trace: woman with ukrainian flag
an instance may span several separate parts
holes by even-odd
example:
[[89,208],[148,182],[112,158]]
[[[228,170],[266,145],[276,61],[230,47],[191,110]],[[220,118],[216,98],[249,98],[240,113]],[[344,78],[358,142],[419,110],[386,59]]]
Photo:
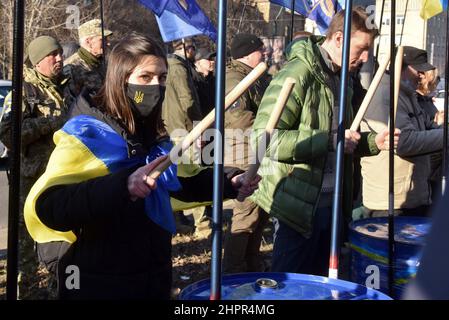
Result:
[[[32,188],[25,205],[25,219],[28,230],[38,245],[38,255],[57,276],[59,297],[63,299],[169,299],[171,286],[171,234],[176,230],[170,205],[170,195],[185,201],[204,201],[212,199],[212,170],[207,169],[192,177],[178,179],[174,164],[155,181],[147,176],[165,158],[171,148],[161,117],[161,108],[164,97],[167,63],[165,52],[154,40],[138,35],[130,35],[117,44],[110,54],[105,83],[98,95],[93,97],[84,91],[72,106],[70,120],[54,136],[56,147],[51,156],[46,171]],[[248,197],[256,188],[259,178],[244,186],[240,175],[225,179],[225,198],[235,198],[238,193]],[[73,277],[79,271],[79,280]]]

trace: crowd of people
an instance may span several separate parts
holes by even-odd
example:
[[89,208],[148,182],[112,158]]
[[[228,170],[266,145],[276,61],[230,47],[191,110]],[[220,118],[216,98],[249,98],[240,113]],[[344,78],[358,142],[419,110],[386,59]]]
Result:
[[[132,33],[119,41],[105,58],[102,41],[108,46],[113,32],[106,29],[102,40],[100,20],[90,20],[79,27],[79,48],[65,60],[60,42],[49,36],[39,36],[28,45],[24,68],[20,205],[19,298],[102,299],[134,298],[169,299],[171,286],[171,235],[176,232],[194,232],[205,237],[210,235],[210,206],[206,205],[212,198],[212,166],[202,151],[212,141],[203,139],[190,147],[188,163],[173,164],[156,180],[149,174],[167,158],[173,145],[178,143],[215,107],[215,53],[208,47],[199,47],[194,38],[174,41],[169,55],[155,39]],[[224,199],[233,199],[231,224],[225,235],[223,269],[225,273],[274,271],[327,275],[330,245],[332,202],[336,177],[335,166],[343,42],[344,10],[334,16],[325,37],[299,32],[286,47],[282,61],[258,79],[225,113],[225,143],[229,151],[224,154]],[[405,46],[393,147],[389,145],[389,71],[385,73],[358,131],[344,130],[343,230],[352,219],[388,215],[388,149],[395,147],[395,215],[427,216],[441,179],[441,152],[443,148],[443,114],[433,106],[432,96],[439,78],[435,67],[430,64],[425,50]],[[352,10],[351,44],[349,58],[350,94],[344,122],[348,129],[366,91],[361,86],[356,73],[367,59],[379,30],[367,26],[368,13],[361,6]],[[226,70],[226,94],[239,84],[256,66],[268,60],[269,51],[260,37],[250,34],[236,34],[231,41]],[[296,80],[258,175],[249,182],[243,178],[253,161],[252,148],[262,138],[283,84],[288,77]],[[260,255],[262,235],[269,220],[273,223],[274,242],[271,266],[266,265]],[[11,149],[11,98],[10,94],[5,101],[5,110],[0,122],[0,140]],[[200,204],[193,211],[196,231],[186,224],[183,212],[171,207],[170,198]],[[46,296],[36,296],[39,263],[50,272]],[[68,287],[66,268],[75,265],[80,271],[80,286]],[[234,135],[235,130],[251,134]]]

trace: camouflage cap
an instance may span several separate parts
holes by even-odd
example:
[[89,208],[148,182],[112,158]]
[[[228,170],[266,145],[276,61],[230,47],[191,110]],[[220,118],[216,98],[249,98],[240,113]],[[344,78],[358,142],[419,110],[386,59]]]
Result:
[[[79,26],[78,31],[79,37],[80,39],[92,36],[100,36],[102,35],[101,28],[101,20],[99,19],[94,19],[86,22]],[[104,31],[104,37],[108,36],[112,34],[112,31],[109,30],[105,28]]]

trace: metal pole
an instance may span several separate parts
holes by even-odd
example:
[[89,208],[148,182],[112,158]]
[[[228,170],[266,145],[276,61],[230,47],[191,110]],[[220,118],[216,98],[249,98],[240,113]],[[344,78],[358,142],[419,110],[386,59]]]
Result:
[[[395,255],[394,232],[394,148],[390,147],[389,154],[389,199],[388,216],[388,263],[389,267],[388,272],[388,283],[389,295],[393,296],[394,272],[394,259]],[[390,109],[389,122],[390,138],[389,142],[390,146],[394,145],[395,115],[394,109],[395,99],[394,91],[395,75],[395,54],[396,50],[395,45],[395,28],[396,6],[396,0],[391,0],[391,21],[390,44],[391,55],[390,70]]]
[[103,57],[102,62],[104,67],[106,64],[106,43],[104,33],[104,23],[103,0],[100,0],[100,11],[101,25],[102,43]]
[[295,5],[295,0],[291,0],[291,28],[290,37],[290,41],[291,43],[293,39],[294,21]]
[[449,57],[448,53],[449,47],[449,7],[446,11],[446,47],[445,54],[446,52],[445,61],[445,83],[444,110],[444,114],[443,137],[443,146],[442,169],[442,194],[445,194],[447,176],[448,158],[448,146],[447,148],[448,140],[448,101],[449,79]]
[[224,127],[224,109],[225,87],[226,42],[226,34],[227,0],[218,0],[218,30],[217,53],[216,83],[215,116],[214,160],[213,174],[214,178],[213,185],[213,223],[212,246],[211,277],[211,291],[210,300],[217,300],[221,299],[221,266],[222,244],[222,224],[223,202],[223,184],[224,174],[223,159]]
[[401,32],[400,38],[398,46],[401,46],[402,42],[403,35],[404,29],[406,18],[408,6],[409,0],[407,0],[406,3],[405,9],[403,22]]
[[375,67],[373,71],[375,73],[377,69],[376,65],[378,65],[378,59],[380,43],[382,27],[384,11],[385,4],[385,0],[383,0],[382,4],[380,21],[379,30],[379,35],[378,42],[376,47],[375,62]]
[[332,212],[332,229],[330,249],[329,274],[329,278],[338,279],[339,248],[339,237],[342,195],[344,167],[344,154],[345,118],[347,99],[347,92],[349,72],[349,56],[350,50],[351,28],[352,4],[352,0],[346,0],[345,5],[344,41],[343,48],[341,79],[339,105],[337,141],[336,158],[335,185]]
[[9,190],[8,238],[7,271],[7,293],[6,291],[7,300],[17,300],[17,294],[18,255],[18,226],[20,211],[19,213],[20,177],[21,141],[22,96],[23,74],[24,36],[24,15],[25,1],[21,0],[16,0],[14,8],[13,63],[13,68],[12,85],[13,89],[12,96],[12,106],[11,113],[13,126],[11,134],[11,139],[13,147],[10,151],[11,163],[11,176]]

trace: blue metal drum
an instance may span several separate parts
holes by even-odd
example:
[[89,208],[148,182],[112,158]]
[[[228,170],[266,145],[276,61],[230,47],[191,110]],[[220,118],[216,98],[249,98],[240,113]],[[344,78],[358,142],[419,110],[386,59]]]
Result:
[[[351,263],[350,280],[356,283],[369,286],[369,282],[373,280],[372,275],[378,271],[379,279],[379,290],[386,293],[388,292],[388,217],[376,218],[362,219],[351,223],[350,227],[349,238],[351,250]],[[394,237],[395,241],[394,279],[393,298],[400,298],[405,286],[416,274],[420,262],[422,247],[424,244],[425,237],[428,233],[430,228],[430,219],[422,217],[395,217],[395,233]]]
[[[391,300],[391,298],[381,292],[353,283],[341,280],[311,275],[288,273],[243,273],[222,276],[222,300]],[[179,299],[184,300],[208,300],[210,295],[210,279],[206,279],[195,283],[185,288],[180,294]]]

